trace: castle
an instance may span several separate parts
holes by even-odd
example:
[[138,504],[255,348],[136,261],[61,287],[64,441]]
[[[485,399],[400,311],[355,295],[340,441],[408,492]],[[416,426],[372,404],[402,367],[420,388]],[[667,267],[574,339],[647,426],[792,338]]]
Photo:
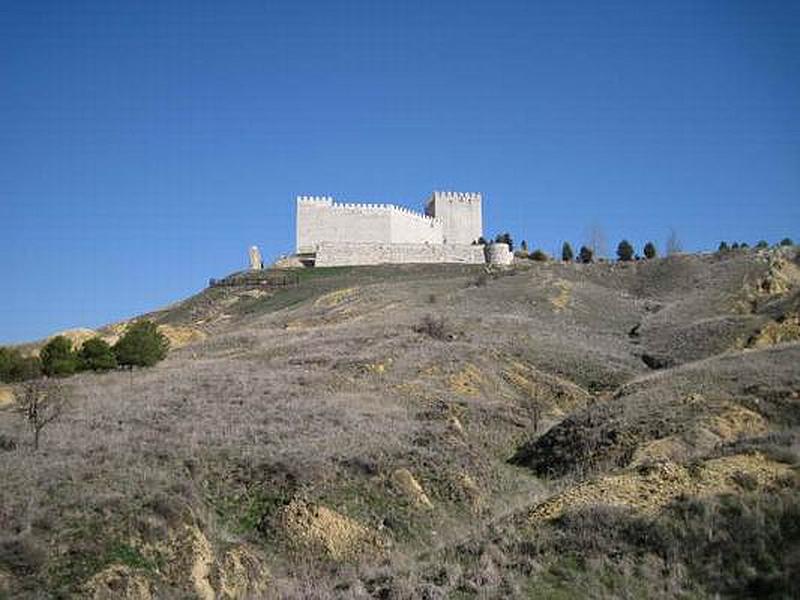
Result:
[[424,214],[391,204],[360,204],[335,202],[332,197],[297,196],[296,217],[296,253],[305,264],[319,266],[366,265],[386,263],[463,263],[480,264],[486,262],[484,246],[476,244],[483,235],[482,216],[482,196],[478,193],[444,192],[436,191],[426,201]]

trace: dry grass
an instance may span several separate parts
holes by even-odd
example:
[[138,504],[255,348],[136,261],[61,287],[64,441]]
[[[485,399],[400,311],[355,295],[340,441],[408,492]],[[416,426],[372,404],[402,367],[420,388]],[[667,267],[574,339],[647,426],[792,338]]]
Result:
[[[663,456],[681,478],[692,478],[691,461],[732,466],[719,480],[709,475],[688,492],[741,491],[734,472],[752,475],[764,489],[760,468],[785,471],[766,459],[707,456],[719,446],[800,426],[797,343],[754,351],[722,353],[703,337],[717,328],[738,337],[789,309],[794,287],[731,321],[745,279],[758,281],[771,267],[744,254],[727,259],[690,256],[632,265],[569,265],[531,262],[472,286],[480,270],[457,265],[305,271],[300,286],[257,294],[217,287],[153,316],[192,338],[154,369],[101,374],[83,373],[64,381],[74,401],[59,421],[52,424],[39,455],[24,451],[17,415],[0,410],[0,575],[18,596],[70,595],[89,585],[138,590],[146,583],[153,597],[218,595],[258,597],[264,589],[278,597],[410,597],[455,595],[524,596],[544,566],[527,563],[525,551],[498,543],[496,530],[558,491],[580,490],[590,504],[603,498],[591,481],[604,481],[620,503],[635,507],[649,480],[626,465],[644,466]],[[683,366],[651,373],[640,356],[655,351]],[[508,465],[507,459],[521,447],[533,452],[528,469]],[[444,332],[417,331],[428,315]],[[509,540],[522,536],[527,522],[506,531]],[[539,480],[534,472],[566,477],[552,483]],[[653,505],[665,506],[674,495],[670,492]],[[637,323],[642,334],[634,340],[628,334]]]

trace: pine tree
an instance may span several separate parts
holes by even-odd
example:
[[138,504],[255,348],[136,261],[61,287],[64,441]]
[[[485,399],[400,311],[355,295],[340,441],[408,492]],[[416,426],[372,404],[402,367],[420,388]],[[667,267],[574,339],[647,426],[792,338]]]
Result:
[[119,364],[125,366],[153,366],[166,356],[169,346],[169,341],[162,333],[158,332],[157,325],[151,321],[145,320],[140,320],[128,327],[125,333],[113,347],[114,353]]
[[581,246],[579,253],[579,261],[585,264],[592,263],[594,258],[594,254],[592,250],[586,246]]
[[657,249],[655,245],[652,241],[648,241],[644,247],[644,254],[647,259],[652,259],[656,258],[657,254]]
[[99,337],[86,340],[83,344],[78,354],[81,369],[99,371],[110,370],[117,367],[117,360],[110,345]]
[[71,341],[67,338],[63,336],[56,336],[49,341],[42,349],[40,353],[40,358],[42,362],[42,368],[44,373],[49,376],[70,375],[74,373],[78,367],[78,362],[77,357],[73,350]]
[[619,244],[617,250],[617,255],[619,260],[625,262],[633,260],[634,250],[631,244],[626,240],[622,240]]
[[574,257],[574,253],[572,247],[568,242],[564,242],[562,246],[561,257],[563,262],[571,262]]

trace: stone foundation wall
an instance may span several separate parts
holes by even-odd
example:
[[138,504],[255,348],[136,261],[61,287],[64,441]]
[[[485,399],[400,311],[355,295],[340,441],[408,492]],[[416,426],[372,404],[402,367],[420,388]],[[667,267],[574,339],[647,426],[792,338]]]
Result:
[[485,264],[484,245],[418,244],[344,243],[320,243],[317,248],[315,267],[388,264],[395,263],[454,263]]

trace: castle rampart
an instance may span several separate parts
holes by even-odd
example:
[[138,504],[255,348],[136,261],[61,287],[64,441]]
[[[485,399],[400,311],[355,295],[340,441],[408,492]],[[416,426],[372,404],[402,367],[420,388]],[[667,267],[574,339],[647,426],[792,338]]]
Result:
[[[298,254],[316,255],[316,264],[375,264],[375,260],[381,262],[478,262],[479,253],[454,248],[473,244],[482,235],[481,194],[455,192],[434,192],[427,203],[425,213],[417,212],[402,206],[391,204],[337,202],[330,196],[297,196],[296,246]],[[449,249],[412,249],[412,245],[423,246],[454,246]]]

